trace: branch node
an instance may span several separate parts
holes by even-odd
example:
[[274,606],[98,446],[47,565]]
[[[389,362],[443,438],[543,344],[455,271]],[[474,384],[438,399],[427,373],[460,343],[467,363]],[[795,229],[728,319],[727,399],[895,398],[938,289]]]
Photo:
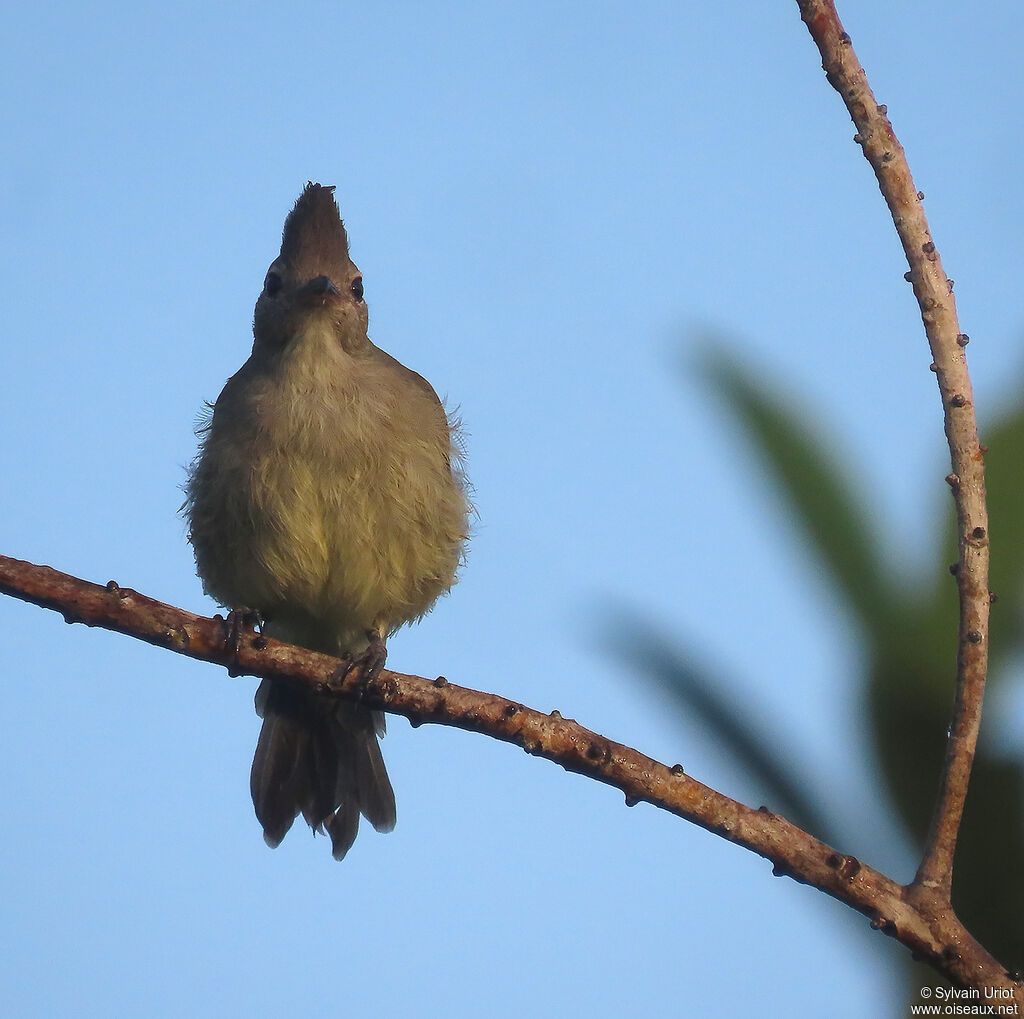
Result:
[[165,630],[165,638],[169,644],[184,651],[190,647],[190,636],[187,630],[183,627],[174,628],[170,627]]
[[895,922],[879,913],[871,921],[870,925],[874,930],[879,930],[884,934],[891,937],[895,936],[897,932],[897,927]]
[[856,857],[833,852],[826,859],[826,865],[838,872],[841,877],[850,882],[861,870],[862,865]]
[[957,335],[956,340],[959,346],[964,347],[969,343],[970,339],[969,334],[961,333]]

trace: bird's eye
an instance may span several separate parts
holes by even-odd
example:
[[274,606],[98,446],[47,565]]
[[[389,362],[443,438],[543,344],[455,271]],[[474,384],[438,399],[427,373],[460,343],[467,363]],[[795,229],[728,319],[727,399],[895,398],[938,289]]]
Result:
[[352,281],[350,289],[353,296],[357,301],[362,301],[364,292],[362,277],[357,277]]
[[265,279],[264,292],[269,296],[274,296],[281,288],[282,284],[282,280],[279,274],[273,271],[269,271]]

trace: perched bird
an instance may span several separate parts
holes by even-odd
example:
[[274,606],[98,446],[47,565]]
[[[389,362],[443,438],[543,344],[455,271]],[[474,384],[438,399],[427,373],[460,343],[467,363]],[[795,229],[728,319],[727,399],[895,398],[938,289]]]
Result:
[[[359,663],[372,672],[383,666],[384,640],[400,626],[423,616],[454,583],[466,536],[469,509],[455,427],[429,383],[369,341],[362,277],[353,262],[332,187],[308,183],[285,221],[280,254],[271,264],[255,308],[251,356],[220,392],[189,473],[184,510],[203,588],[227,609],[259,613],[267,635]],[[282,680],[261,682],[255,706],[263,721],[251,772],[251,796],[268,845],[277,847],[300,812],[313,829],[330,834],[334,858],[343,859],[355,839],[361,812],[379,832],[391,831],[396,821],[395,799],[377,741],[385,727],[383,714]]]

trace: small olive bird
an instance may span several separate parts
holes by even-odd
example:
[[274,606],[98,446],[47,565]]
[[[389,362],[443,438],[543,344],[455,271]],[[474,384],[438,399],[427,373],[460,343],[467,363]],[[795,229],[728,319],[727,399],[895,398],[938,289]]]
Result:
[[[362,277],[349,256],[348,239],[331,187],[309,182],[285,221],[280,254],[271,264],[255,308],[251,356],[220,392],[188,476],[185,507],[199,575],[208,594],[233,612],[258,612],[267,635],[335,656],[375,673],[384,665],[384,640],[403,624],[421,618],[454,583],[467,533],[469,507],[455,428],[429,382],[370,342]],[[355,840],[361,812],[380,833],[392,830],[396,820],[395,799],[377,741],[385,729],[384,714],[282,680],[261,682],[255,708],[263,720],[251,772],[251,797],[268,846],[277,847],[300,812],[313,830],[330,834],[334,858],[342,860]]]

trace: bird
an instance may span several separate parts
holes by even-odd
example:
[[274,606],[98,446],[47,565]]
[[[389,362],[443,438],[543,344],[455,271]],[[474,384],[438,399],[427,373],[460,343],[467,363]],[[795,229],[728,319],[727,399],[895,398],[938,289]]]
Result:
[[[383,667],[387,638],[403,625],[420,619],[454,584],[463,559],[471,511],[459,426],[427,381],[370,341],[362,275],[350,257],[349,240],[332,187],[309,181],[285,219],[280,252],[269,267],[254,312],[252,353],[228,381],[199,432],[200,444],[186,481],[184,510],[199,577],[207,594],[235,614],[257,613],[266,635],[341,658],[370,677]],[[268,846],[277,847],[300,813],[314,831],[330,835],[334,859],[343,860],[355,840],[361,814],[380,833],[395,828],[395,798],[378,743],[386,728],[383,713],[283,679],[262,680],[254,701],[262,723],[249,778],[253,803]]]

